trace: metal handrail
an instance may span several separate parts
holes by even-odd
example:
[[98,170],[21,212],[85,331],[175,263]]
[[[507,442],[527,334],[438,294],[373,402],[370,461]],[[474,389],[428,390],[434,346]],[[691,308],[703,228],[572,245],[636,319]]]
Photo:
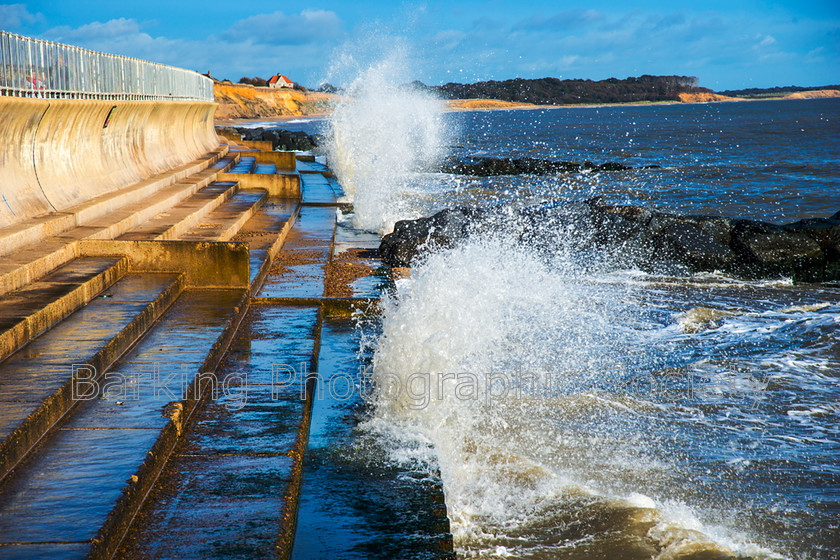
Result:
[[47,98],[120,100],[180,100],[213,101],[213,80],[196,72],[124,56],[107,54],[69,45],[31,38],[0,31],[0,96]]

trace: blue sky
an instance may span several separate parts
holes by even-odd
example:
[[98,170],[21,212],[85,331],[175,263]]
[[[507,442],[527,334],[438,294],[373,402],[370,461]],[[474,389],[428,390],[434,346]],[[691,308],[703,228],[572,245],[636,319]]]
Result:
[[312,88],[323,80],[342,81],[328,69],[346,52],[348,43],[384,49],[397,40],[409,48],[408,75],[429,84],[496,79],[545,77],[597,79],[655,74],[697,75],[701,85],[717,90],[786,85],[814,86],[840,83],[840,2],[836,0],[767,2],[758,0],[652,1],[590,0],[586,2],[499,0],[402,3],[387,1],[317,1],[301,3],[254,0],[239,3],[228,0],[145,0],[135,3],[55,0],[0,4],[0,29],[197,70],[236,81],[243,76],[269,76],[279,71]]

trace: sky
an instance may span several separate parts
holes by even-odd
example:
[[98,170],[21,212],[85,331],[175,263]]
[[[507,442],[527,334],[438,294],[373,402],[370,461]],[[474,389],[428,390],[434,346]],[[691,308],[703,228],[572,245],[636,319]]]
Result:
[[420,2],[315,0],[304,3],[251,0],[244,2],[213,0],[144,0],[139,2],[50,0],[0,4],[0,30],[178,66],[237,81],[243,76],[267,78],[279,72],[311,88],[327,81],[339,85],[353,77],[334,71],[347,56],[374,56],[399,43],[409,54],[404,58],[407,76],[431,85],[494,79],[556,77],[600,80],[648,74],[697,76],[700,85],[717,91],[754,87],[840,85],[840,0],[798,0],[773,2],[756,0],[652,1],[590,0],[586,2],[502,0]]

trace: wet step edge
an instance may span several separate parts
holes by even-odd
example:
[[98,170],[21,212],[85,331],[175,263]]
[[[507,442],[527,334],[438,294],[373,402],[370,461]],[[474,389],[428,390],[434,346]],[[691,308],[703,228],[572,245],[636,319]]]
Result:
[[0,333],[0,362],[82,306],[123,277],[128,270],[128,258],[111,258],[79,257],[62,266],[52,273],[16,291],[4,295],[0,305],[0,316],[8,327]]
[[[251,307],[219,368],[219,376],[242,375],[240,395],[206,398],[196,407],[193,418],[118,552],[118,556],[134,558],[285,558],[290,553],[294,538],[304,450],[307,444],[315,379],[312,372],[318,354],[322,313],[317,305],[306,307]],[[278,362],[288,364],[296,370],[286,384],[275,385],[275,366]]]
[[[84,366],[74,370],[61,385],[28,414],[20,419],[20,423],[0,442],[0,481],[4,480],[21,461],[25,459],[51,429],[55,425],[70,412],[79,401],[74,393],[75,384],[81,376],[96,382],[103,377],[108,368],[122,356],[173,303],[184,289],[183,275],[159,275],[171,277],[164,285],[155,298],[151,301],[138,313],[112,338],[94,354],[76,364],[67,364],[67,368],[84,364]],[[4,371],[2,365],[0,367],[0,376]],[[49,335],[53,331],[49,331],[44,335]],[[117,282],[112,289],[121,283]]]
[[179,237],[180,240],[193,241],[228,241],[252,218],[266,200],[268,195],[265,191],[247,190],[240,190],[228,200],[219,206],[191,229]]
[[[17,551],[53,549],[54,554],[63,556],[63,543],[79,541],[89,543],[82,555],[87,558],[112,558],[133,519],[155,482],[207,387],[197,375],[177,401],[170,402],[161,417],[162,404],[157,398],[135,401],[116,402],[112,396],[99,393],[97,398],[85,402],[65,420],[50,440],[25,463],[22,475],[4,486],[0,506],[0,533],[7,537],[22,535],[13,549],[0,545],[0,558]],[[247,291],[243,289],[213,290],[185,290],[144,336],[113,367],[114,371],[141,371],[150,363],[168,359],[159,348],[173,348],[177,355],[169,355],[174,360],[188,360],[197,373],[214,372],[232,339],[247,306]],[[61,510],[78,504],[73,526],[61,525],[68,517]],[[63,481],[67,464],[75,464],[69,490]],[[57,478],[51,488],[40,473],[51,473]],[[73,460],[69,453],[78,453],[81,447],[89,450]],[[76,498],[60,498],[61,492],[76,493]],[[39,515],[37,509],[45,504],[53,506]]]
[[239,188],[237,183],[216,181],[199,190],[176,205],[166,210],[118,237],[119,240],[171,240],[176,239],[194,226],[208,215],[235,195]]

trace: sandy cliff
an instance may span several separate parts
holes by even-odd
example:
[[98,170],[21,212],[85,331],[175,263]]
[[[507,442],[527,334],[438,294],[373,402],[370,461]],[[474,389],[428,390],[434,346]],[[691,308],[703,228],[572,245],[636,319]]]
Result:
[[840,90],[816,90],[814,91],[809,91],[793,93],[785,96],[784,99],[812,99],[817,98],[840,97]]
[[534,108],[539,106],[533,104],[512,102],[490,99],[466,99],[462,100],[459,99],[455,100],[447,100],[447,106],[453,110],[476,110],[499,109],[526,108]]
[[707,102],[730,101],[740,101],[744,100],[734,97],[730,97],[712,93],[701,92],[699,93],[680,93],[679,96],[680,101],[684,103],[700,103]]
[[328,112],[330,104],[334,98],[334,95],[312,92],[307,92],[290,89],[278,89],[255,87],[243,84],[215,83],[214,88],[215,101],[219,104],[216,114],[216,119],[259,118],[285,116],[300,116],[322,114]]

